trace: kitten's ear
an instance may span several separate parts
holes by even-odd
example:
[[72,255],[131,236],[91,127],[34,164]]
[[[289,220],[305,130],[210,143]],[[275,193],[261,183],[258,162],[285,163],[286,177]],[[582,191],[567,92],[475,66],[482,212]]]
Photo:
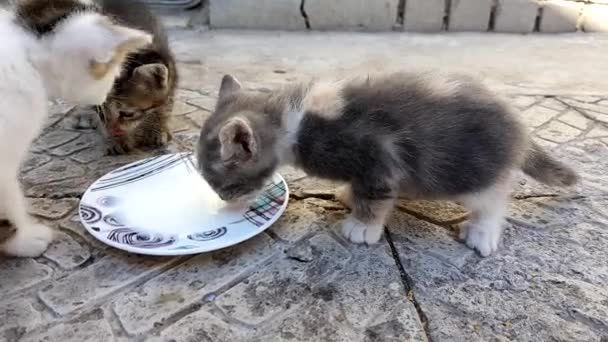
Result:
[[168,76],[169,72],[167,67],[163,64],[159,63],[152,64],[146,64],[138,67],[133,70],[133,74],[132,79],[134,84],[145,84],[150,87],[154,88],[158,90],[164,90],[168,88]]
[[234,76],[228,74],[223,76],[219,92],[219,98],[221,99],[224,97],[234,93],[240,90],[242,87],[240,83]]
[[104,28],[107,33],[104,37],[105,44],[99,44],[95,53],[91,61],[91,72],[95,78],[100,79],[104,77],[110,69],[122,63],[128,54],[136,51],[152,43],[152,35],[143,31],[129,28],[114,24],[104,18],[102,18],[94,24],[99,26],[100,32],[103,32]]
[[257,156],[258,148],[253,131],[249,123],[244,118],[232,118],[220,129],[219,137],[221,148],[220,154],[223,161],[233,160],[242,161],[247,161]]

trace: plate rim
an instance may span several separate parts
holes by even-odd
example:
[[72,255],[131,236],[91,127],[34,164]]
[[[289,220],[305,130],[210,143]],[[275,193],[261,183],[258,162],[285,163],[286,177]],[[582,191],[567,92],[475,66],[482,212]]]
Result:
[[[84,195],[88,193],[98,180],[113,172],[131,164],[154,157],[151,157],[138,160],[132,162],[118,167],[108,172],[97,179],[85,190],[79,202],[78,209],[78,216],[81,223],[89,235],[93,236],[97,240],[105,245],[127,252],[141,255],[158,256],[175,256],[201,254],[215,251],[235,246],[265,232],[269,228],[278,221],[285,211],[288,205],[290,197],[290,190],[286,181],[278,171],[273,174],[272,178],[278,177],[281,182],[285,185],[285,200],[270,222],[272,222],[262,229],[253,230],[251,234],[245,234],[244,237],[231,244],[219,247],[207,248],[201,248],[166,250],[161,249],[134,247],[104,239],[100,236],[90,227],[85,222],[82,216],[82,212],[81,207],[88,204],[83,203]],[[192,154],[187,152],[179,152],[172,155],[187,154]]]

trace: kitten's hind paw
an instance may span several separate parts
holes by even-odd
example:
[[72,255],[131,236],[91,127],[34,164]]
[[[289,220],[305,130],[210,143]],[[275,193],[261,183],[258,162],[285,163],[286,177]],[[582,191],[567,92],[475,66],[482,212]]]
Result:
[[380,239],[382,235],[384,229],[383,225],[370,224],[366,224],[357,219],[350,214],[342,223],[342,233],[345,238],[354,243],[360,243],[373,244],[377,243]]
[[482,257],[486,257],[492,254],[498,249],[501,233],[501,228],[479,226],[479,224],[466,222],[460,226],[460,233],[459,235],[460,239],[464,241],[469,248],[477,250]]
[[6,254],[18,257],[36,257],[42,254],[48,247],[53,238],[53,231],[46,226],[39,224],[34,224],[27,228],[18,228],[14,235],[2,245],[0,249]]

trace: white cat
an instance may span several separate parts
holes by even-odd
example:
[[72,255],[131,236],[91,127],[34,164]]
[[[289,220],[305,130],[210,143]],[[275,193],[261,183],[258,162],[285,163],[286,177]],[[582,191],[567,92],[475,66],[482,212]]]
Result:
[[[16,229],[16,233],[0,246],[0,251],[13,256],[32,257],[43,253],[52,239],[52,229],[35,222],[27,213],[26,203],[17,179],[19,168],[27,153],[31,142],[38,136],[47,116],[47,100],[60,98],[78,105],[97,105],[102,103],[111,89],[115,78],[119,75],[122,62],[126,54],[151,43],[151,36],[146,33],[117,25],[93,9],[89,11],[76,11],[69,16],[57,21],[49,32],[41,35],[25,28],[12,12],[0,9],[0,219],[8,219]],[[52,1],[46,1],[49,7],[53,6]]]

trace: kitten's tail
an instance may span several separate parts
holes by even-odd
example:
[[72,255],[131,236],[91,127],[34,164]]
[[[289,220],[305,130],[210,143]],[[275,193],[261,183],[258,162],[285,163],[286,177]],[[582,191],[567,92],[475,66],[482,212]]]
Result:
[[539,181],[548,185],[564,187],[574,185],[578,180],[578,176],[575,171],[566,165],[548,155],[540,146],[533,142],[530,142],[521,168],[524,173]]

